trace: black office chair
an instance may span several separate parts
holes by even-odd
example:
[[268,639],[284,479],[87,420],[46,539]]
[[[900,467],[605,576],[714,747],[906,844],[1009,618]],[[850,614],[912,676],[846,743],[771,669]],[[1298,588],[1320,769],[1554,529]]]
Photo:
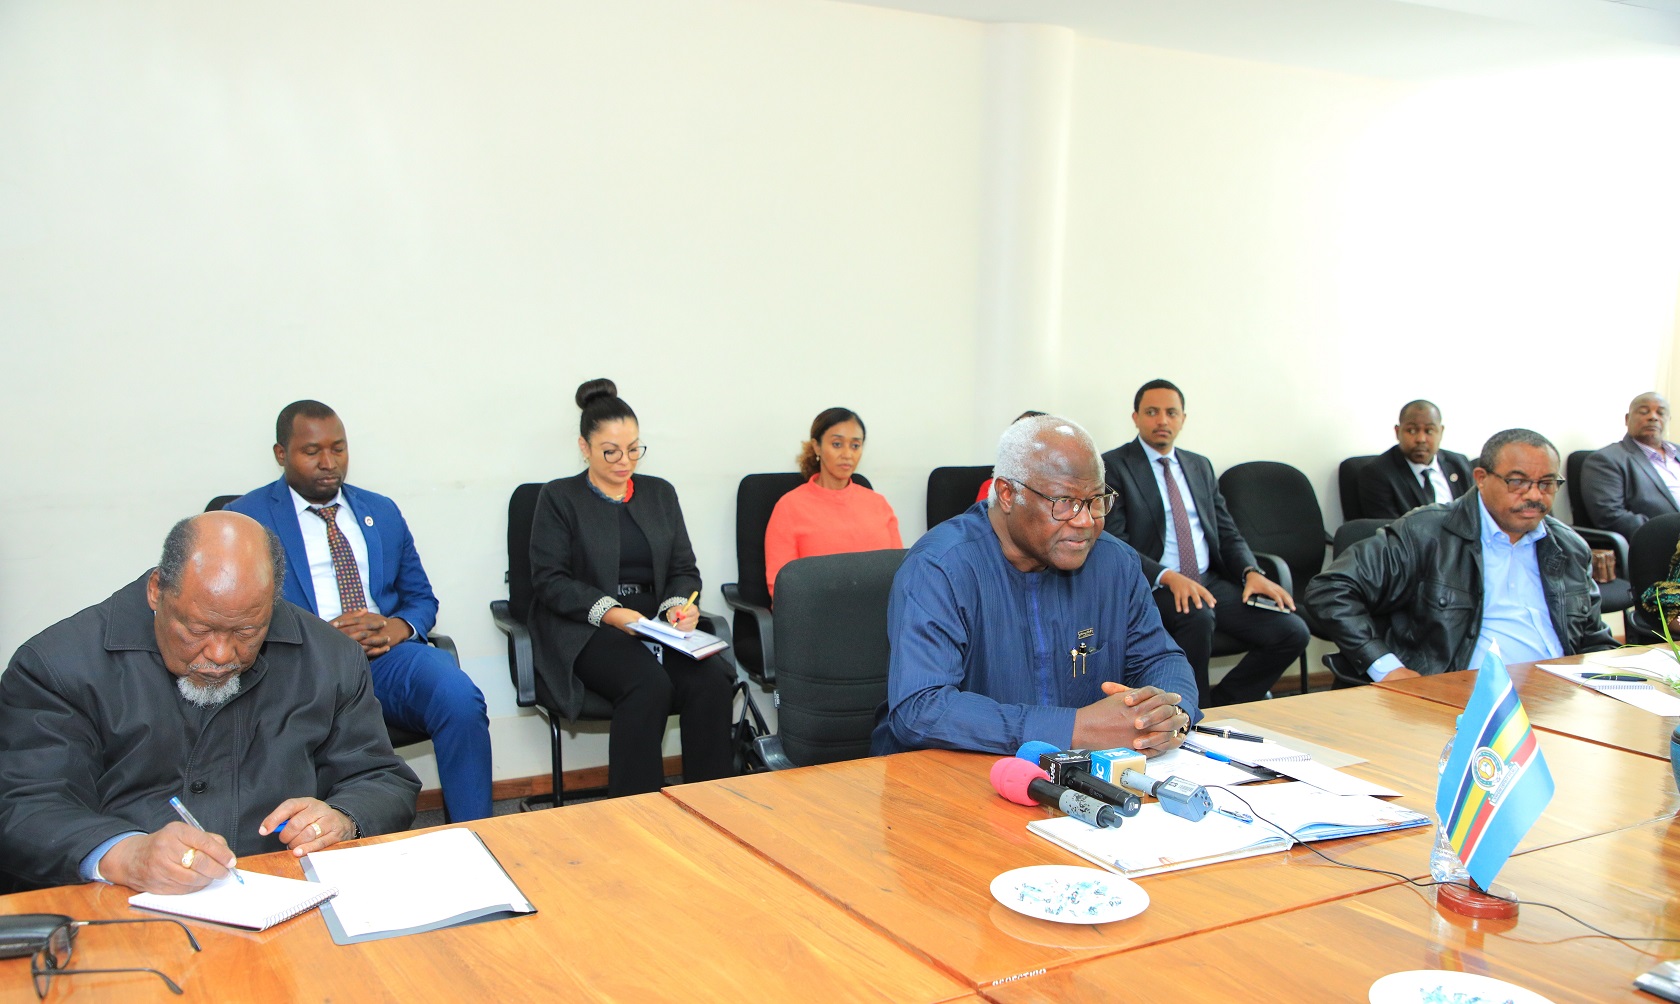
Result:
[[1630,557],[1629,542],[1619,533],[1597,528],[1584,502],[1582,476],[1585,459],[1595,451],[1579,450],[1570,453],[1566,460],[1566,484],[1573,520],[1573,528],[1591,548],[1616,552],[1616,578],[1610,582],[1600,584],[1601,610],[1605,612],[1630,610],[1634,606],[1639,594],[1629,581]]
[[[768,690],[775,687],[774,629],[766,577],[765,535],[770,518],[780,497],[809,480],[797,471],[746,475],[741,479],[737,491],[736,520],[737,582],[723,584],[721,591],[727,605],[733,612],[736,663],[755,681]],[[853,481],[872,490],[872,484],[863,475],[853,474]]]
[[1389,524],[1392,520],[1373,518],[1362,518],[1346,522],[1337,529],[1332,540],[1332,559],[1338,557],[1352,545],[1373,536],[1383,527]]
[[1358,484],[1361,474],[1369,464],[1379,459],[1379,455],[1361,455],[1347,458],[1340,462],[1338,469],[1338,492],[1344,522],[1367,517],[1360,503]]
[[930,472],[927,485],[926,525],[929,529],[965,511],[975,504],[980,486],[992,476],[992,465],[986,465],[937,468]]
[[[430,741],[430,735],[423,732],[413,732],[386,720],[385,724],[391,745],[395,749],[411,746]],[[435,633],[428,635],[426,642],[447,653],[459,668],[460,663],[458,651],[454,642],[449,636]],[[242,497],[241,495],[220,495],[211,499],[204,508],[204,512],[221,511],[230,503]]]
[[[1255,555],[1256,562],[1300,604],[1301,598],[1296,583],[1303,591],[1307,582],[1322,569],[1330,537],[1324,529],[1322,513],[1310,482],[1305,475],[1288,464],[1258,461],[1235,465],[1219,476],[1219,487],[1236,526]],[[1246,650],[1235,640],[1216,631],[1213,643],[1214,656],[1234,655]],[[1301,693],[1308,692],[1308,665],[1304,651],[1299,661]]]
[[[561,711],[540,701],[537,689],[533,647],[528,627],[529,614],[534,601],[530,559],[530,539],[537,502],[543,487],[542,483],[526,483],[517,487],[510,497],[507,535],[508,569],[505,576],[510,598],[489,603],[495,625],[507,636],[510,673],[519,707],[536,707],[550,725],[552,794],[528,796],[520,802],[522,810],[529,810],[550,802],[556,807],[562,806],[569,793],[565,790],[560,722],[610,721],[613,708],[607,699],[586,689],[580,713],[573,719],[564,719]],[[731,642],[731,634],[725,618],[701,611],[700,628]],[[606,789],[590,789],[590,794]]]
[[1668,577],[1670,564],[1680,539],[1680,512],[1652,518],[1639,528],[1631,542],[1629,572],[1631,589],[1636,601],[1625,613],[1626,641],[1630,644],[1663,644],[1658,615],[1645,610],[1639,600],[1651,585]]
[[778,666],[778,732],[758,740],[757,746],[767,765],[776,770],[867,757],[877,709],[886,696],[889,653],[885,613],[893,579],[907,551],[898,549],[802,558],[786,565],[777,578]]

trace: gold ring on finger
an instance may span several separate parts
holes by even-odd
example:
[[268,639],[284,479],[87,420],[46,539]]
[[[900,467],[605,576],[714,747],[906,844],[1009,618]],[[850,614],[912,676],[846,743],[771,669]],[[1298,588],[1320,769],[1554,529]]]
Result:
[[311,828],[316,838],[320,838],[323,833],[320,823],[318,821],[311,824]]
[[180,860],[181,867],[191,870],[196,854],[196,848],[188,848],[183,854]]

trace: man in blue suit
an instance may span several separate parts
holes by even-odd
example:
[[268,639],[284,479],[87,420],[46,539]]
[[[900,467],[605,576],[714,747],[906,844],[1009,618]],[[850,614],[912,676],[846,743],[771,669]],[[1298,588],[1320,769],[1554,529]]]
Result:
[[390,498],[347,485],[348,451],[344,425],[330,406],[306,399],[286,406],[278,416],[274,454],[284,473],[280,479],[226,506],[270,527],[282,541],[288,558],[283,590],[285,599],[318,615],[361,645],[370,665],[375,693],[387,721],[404,729],[429,734],[434,745],[446,811],[452,822],[491,816],[491,752],[486,705],[481,692],[446,653],[425,643],[426,632],[434,626],[438,605],[401,512]]

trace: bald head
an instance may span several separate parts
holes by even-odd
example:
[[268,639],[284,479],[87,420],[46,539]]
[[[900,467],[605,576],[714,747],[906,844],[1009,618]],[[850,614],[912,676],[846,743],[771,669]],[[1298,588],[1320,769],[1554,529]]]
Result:
[[1655,391],[1640,394],[1631,401],[1624,419],[1628,436],[1653,449],[1661,450],[1666,434],[1666,427],[1669,416],[1669,406],[1666,398]]
[[247,585],[271,590],[284,572],[284,551],[276,535],[251,518],[235,512],[215,511],[184,519],[177,523],[167,536],[157,570],[160,587],[178,595],[189,576],[198,587],[220,595]]
[[148,583],[148,600],[154,612],[154,631],[164,665],[175,677],[184,699],[206,706],[226,702],[239,693],[239,675],[253,665],[265,641],[285,563],[279,542],[271,532],[245,515],[220,510],[177,522],[166,539],[162,556]]

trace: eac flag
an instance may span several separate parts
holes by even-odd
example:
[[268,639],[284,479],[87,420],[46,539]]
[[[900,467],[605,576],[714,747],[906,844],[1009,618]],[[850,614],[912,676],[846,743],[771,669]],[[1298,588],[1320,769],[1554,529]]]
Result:
[[1484,657],[1471,699],[1459,720],[1458,731],[1438,785],[1436,810],[1450,842],[1477,885],[1488,890],[1512,851],[1547,806],[1554,793],[1554,783],[1528,719],[1496,647]]

